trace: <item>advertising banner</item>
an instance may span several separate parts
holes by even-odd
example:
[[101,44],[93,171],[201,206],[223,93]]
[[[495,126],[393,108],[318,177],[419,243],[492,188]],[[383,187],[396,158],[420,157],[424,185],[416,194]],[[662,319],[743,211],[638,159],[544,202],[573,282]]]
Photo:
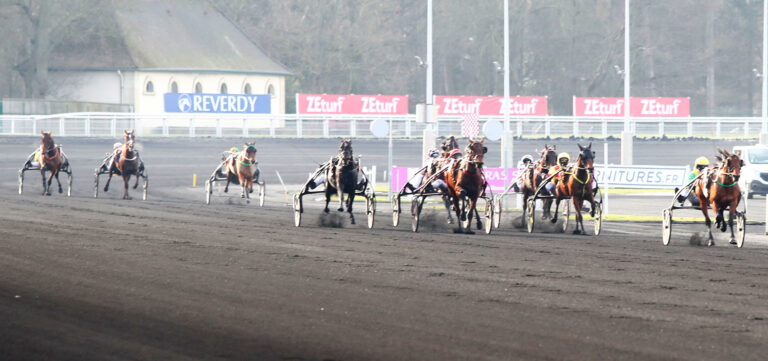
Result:
[[[630,100],[630,115],[633,117],[690,117],[690,98],[655,97],[632,97]],[[620,97],[574,97],[574,116],[601,117],[624,117],[624,98]]]
[[297,94],[296,100],[297,104],[297,114],[334,114],[357,115],[404,115],[408,114],[408,95],[358,95],[348,94],[344,95],[324,94]]
[[[468,114],[477,114],[481,116],[504,116],[504,97],[496,96],[434,96],[434,104],[437,109],[437,115],[442,116],[452,116]],[[510,116],[546,116],[548,112],[548,106],[547,97],[541,96],[517,96],[509,98],[509,112]]]
[[270,114],[271,110],[271,96],[267,94],[259,95],[237,94],[214,94],[192,93],[164,93],[164,106],[165,112],[174,113],[242,113]]
[[[393,191],[399,191],[405,184],[420,168],[410,167],[393,167],[392,170],[391,186]],[[483,173],[489,185],[490,189],[493,193],[500,193],[504,191],[504,173],[503,168],[484,168]],[[507,172],[512,181],[516,180],[520,170],[516,168],[509,168]]]
[[655,166],[645,165],[628,166],[616,165],[609,165],[606,170],[604,167],[595,165],[595,176],[599,184],[609,184],[610,187],[627,188],[654,188],[671,189],[682,186],[687,179],[688,167],[682,167]]

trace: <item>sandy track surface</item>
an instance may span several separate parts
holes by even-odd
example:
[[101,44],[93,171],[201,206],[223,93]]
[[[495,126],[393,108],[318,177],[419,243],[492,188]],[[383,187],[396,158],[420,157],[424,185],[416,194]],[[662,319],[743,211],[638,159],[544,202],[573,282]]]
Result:
[[[608,224],[600,237],[544,232],[528,234],[510,225],[511,219],[495,234],[457,235],[444,223],[443,213],[428,211],[422,233],[411,233],[407,217],[398,229],[391,228],[388,205],[380,204],[375,230],[365,229],[362,208],[357,209],[359,224],[352,226],[335,214],[321,217],[317,203],[308,207],[303,228],[294,228],[292,210],[282,204],[282,195],[271,193],[266,208],[243,204],[237,195],[216,198],[211,206],[202,205],[202,190],[188,188],[187,179],[179,179],[177,165],[212,170],[220,144],[213,144],[192,158],[177,156],[178,143],[146,143],[144,153],[150,175],[150,200],[119,201],[121,179],[104,198],[90,198],[90,174],[108,142],[67,148],[73,161],[78,160],[75,196],[41,197],[36,190],[15,195],[15,175],[6,173],[31,150],[14,143],[2,143],[0,198],[0,319],[0,353],[3,359],[61,359],[84,360],[139,359],[380,360],[668,360],[765,360],[768,356],[768,248],[748,242],[744,249],[691,246],[685,238],[666,248],[659,241],[658,224]],[[39,187],[39,179],[32,178],[29,189]],[[319,226],[342,222],[343,228]],[[300,180],[310,169],[294,173]]]

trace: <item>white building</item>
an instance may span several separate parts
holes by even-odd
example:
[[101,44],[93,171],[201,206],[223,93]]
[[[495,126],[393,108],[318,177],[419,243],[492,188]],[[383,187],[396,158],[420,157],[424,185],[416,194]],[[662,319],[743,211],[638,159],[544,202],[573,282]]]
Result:
[[292,75],[285,67],[266,56],[256,44],[210,4],[203,0],[134,0],[130,1],[115,1],[115,43],[82,43],[72,49],[60,48],[53,54],[50,72],[50,99],[88,102],[132,104],[137,113],[164,113],[164,93],[248,94],[271,94],[271,114],[283,114],[285,110],[285,77]]

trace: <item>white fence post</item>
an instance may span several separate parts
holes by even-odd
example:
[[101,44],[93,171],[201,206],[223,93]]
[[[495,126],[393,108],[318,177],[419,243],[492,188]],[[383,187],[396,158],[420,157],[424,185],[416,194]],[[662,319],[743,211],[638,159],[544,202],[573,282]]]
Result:
[[270,119],[270,124],[269,133],[271,138],[275,138],[276,137],[275,126],[275,119],[273,118]]
[[37,118],[33,118],[32,131],[32,135],[36,135],[37,131]]
[[573,125],[573,136],[575,137],[579,137],[579,122],[577,117],[573,117],[572,121]]
[[658,136],[659,138],[663,138],[664,137],[665,127],[664,120],[662,119],[659,120],[658,129]]
[[550,118],[548,117],[546,118],[545,119],[545,137],[550,137],[551,133],[551,125]]
[[247,138],[249,135],[249,131],[248,127],[247,118],[243,118],[242,123],[242,136],[243,138]]
[[110,133],[112,137],[116,137],[116,117],[113,117],[111,120],[110,129]]
[[85,136],[90,136],[91,134],[91,128],[90,130],[91,125],[91,121],[90,116],[86,116],[86,117],[84,120],[84,130]]
[[15,119],[11,119],[11,134],[14,135],[15,133],[16,124],[16,120]]
[[296,133],[297,138],[302,138],[302,121],[301,119],[297,119],[296,122]]
[[354,138],[355,136],[356,138],[356,120],[354,119],[353,118],[350,122],[350,137]]
[[690,119],[687,123],[687,137],[692,137],[693,135],[693,123]]
[[194,118],[190,118],[189,121],[189,137],[191,138],[195,137],[195,127]]
[[216,121],[216,137],[221,138],[222,136],[222,122],[220,118],[217,118]]
[[607,121],[606,119],[602,119],[601,124],[602,139],[607,139],[608,135],[608,130]]
[[721,139],[721,123],[719,119],[716,119],[715,126],[715,131],[716,139]]
[[162,135],[165,137],[169,137],[169,130],[168,119],[165,117],[163,117],[162,120]]
[[521,119],[517,121],[517,126],[516,124],[517,131],[516,135],[519,137],[521,137],[523,133],[522,119]]
[[744,122],[744,138],[749,138],[749,122],[750,121],[746,120]]
[[411,130],[411,122],[410,118],[406,118],[405,121],[405,137],[409,139],[412,137]]
[[59,120],[59,135],[63,136],[66,134],[65,131],[65,121],[63,117],[60,117]]
[[324,119],[323,122],[323,137],[325,138],[329,138],[329,121],[328,119]]

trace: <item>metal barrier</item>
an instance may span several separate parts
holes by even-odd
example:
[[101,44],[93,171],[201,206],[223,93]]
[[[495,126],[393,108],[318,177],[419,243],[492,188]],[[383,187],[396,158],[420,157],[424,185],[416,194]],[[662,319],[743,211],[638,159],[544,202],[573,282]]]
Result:
[[[331,116],[286,114],[282,115],[148,114],[122,113],[67,113],[41,116],[21,115],[0,115],[0,135],[36,135],[42,130],[49,130],[61,136],[120,136],[122,129],[136,129],[139,136],[180,137],[289,137],[293,138],[372,137],[369,128],[371,122],[380,119],[390,121],[394,138],[421,138],[426,123],[416,121],[416,115],[380,116],[336,115]],[[638,138],[665,137],[700,137],[718,139],[735,139],[758,138],[761,128],[761,117],[726,118],[704,117],[688,117],[684,118],[631,118],[632,131]],[[597,118],[562,116],[510,118],[510,126],[516,135],[529,138],[564,137],[589,137],[601,139],[620,136],[624,126],[623,118]],[[441,117],[437,118],[437,134],[461,134],[461,117]],[[484,117],[480,117],[481,124],[491,119],[503,122],[503,117]]]

